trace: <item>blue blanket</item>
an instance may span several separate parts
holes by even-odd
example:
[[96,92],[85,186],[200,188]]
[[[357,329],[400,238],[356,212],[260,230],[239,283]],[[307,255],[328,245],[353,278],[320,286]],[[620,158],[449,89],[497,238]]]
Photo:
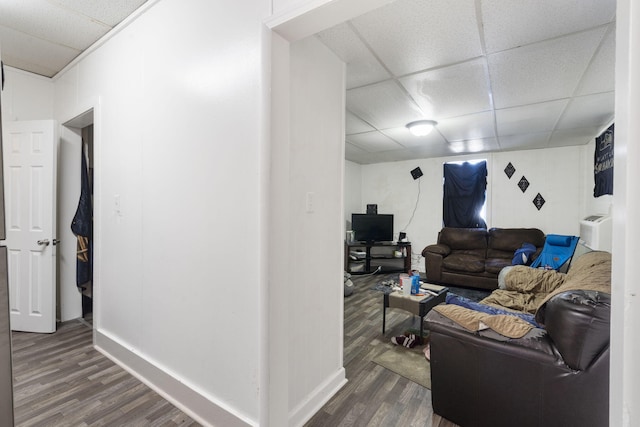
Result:
[[499,308],[476,302],[467,298],[462,297],[452,293],[448,293],[446,297],[446,303],[458,305],[469,309],[495,315],[509,315],[517,317],[531,324],[537,328],[542,328],[535,320],[534,314],[521,313],[508,310],[499,309]]

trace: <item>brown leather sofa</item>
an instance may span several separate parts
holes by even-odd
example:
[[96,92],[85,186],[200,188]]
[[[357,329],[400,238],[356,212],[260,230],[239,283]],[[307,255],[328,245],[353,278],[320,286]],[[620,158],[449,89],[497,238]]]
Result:
[[[433,410],[437,414],[463,427],[492,427],[607,426],[609,413],[610,270],[611,266],[610,258],[595,262],[588,254],[580,257],[583,274],[572,275],[572,266],[563,285],[538,308],[534,319],[542,326],[533,329],[522,338],[509,339],[489,330],[472,333],[433,309],[426,317],[427,327],[430,331],[430,354]],[[595,289],[609,289],[609,294]]]
[[439,232],[437,243],[425,247],[422,253],[425,259],[426,275],[427,282],[487,289],[492,290],[497,288],[499,272],[505,267],[511,265],[515,250],[519,249],[523,243],[531,243],[538,249],[532,259],[537,257],[545,243],[545,234],[537,228],[492,228],[488,230],[481,228],[453,228],[445,227]]

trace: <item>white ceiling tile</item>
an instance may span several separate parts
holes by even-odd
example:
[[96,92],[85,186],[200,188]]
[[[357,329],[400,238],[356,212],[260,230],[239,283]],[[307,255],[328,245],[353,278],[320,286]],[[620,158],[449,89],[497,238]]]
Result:
[[101,0],[47,0],[68,10],[72,10],[112,27],[116,25],[146,2],[148,0],[111,0],[107,1]]
[[615,109],[615,96],[614,92],[600,94],[583,96],[572,99],[568,107],[557,126],[557,129],[568,129],[599,126],[605,125],[613,119],[613,113]]
[[410,154],[412,159],[427,158],[431,158],[451,156],[457,154],[451,150],[448,144],[444,143],[442,144],[433,144],[416,147],[408,148],[406,151]]
[[86,49],[97,39],[109,31],[110,27],[92,20],[84,16],[75,13],[71,13],[45,0],[32,0],[27,2],[20,2],[21,8],[10,7],[5,2],[0,2],[0,25],[34,36],[41,39],[49,40],[53,43],[80,50]]
[[480,139],[474,139],[462,141],[454,141],[449,143],[449,148],[452,153],[460,155],[461,154],[466,154],[481,153],[499,150],[499,146],[496,138],[484,138]]
[[439,122],[436,128],[448,141],[456,141],[471,140],[487,138],[496,136],[495,131],[493,112],[488,111],[480,113],[473,114],[447,119]]
[[386,81],[374,85],[348,90],[346,96],[346,105],[348,110],[378,129],[382,129],[405,126],[410,121],[422,118],[422,113],[418,107],[400,87],[395,81]]
[[405,126],[396,128],[386,129],[381,132],[405,147],[417,147],[427,145],[433,146],[434,145],[445,144],[446,142],[440,134],[440,133],[434,130],[429,134],[425,136],[414,136]]
[[0,40],[2,40],[2,58],[4,63],[16,68],[29,70],[34,73],[49,77],[51,77],[56,74],[58,70],[62,68],[76,57],[80,51],[48,42],[5,27],[0,26]]
[[368,152],[374,152],[387,151],[404,148],[393,140],[380,132],[375,131],[373,132],[369,132],[346,136],[346,141]]
[[345,144],[345,159],[351,161],[361,164],[365,164],[374,163],[375,158],[373,157],[373,153],[370,153],[352,144],[347,141]]
[[484,59],[477,59],[455,65],[408,76],[400,79],[400,81],[424,112],[425,117],[431,117],[436,120],[488,110],[491,108],[489,80],[486,70]]
[[317,34],[318,38],[338,56],[341,60],[347,64],[347,74],[346,85],[348,89],[369,84],[390,78],[390,75],[366,46],[358,37],[347,23],[343,23]]
[[576,92],[576,95],[583,95],[597,93],[615,91],[615,24],[611,24],[609,29],[604,38],[599,49],[585,73]]
[[397,0],[388,5],[356,18],[352,21],[355,28],[372,48],[388,69],[396,76],[400,76],[438,66],[450,64],[480,56],[482,53],[474,2],[441,0],[428,1],[420,0]]
[[518,0],[481,0],[482,19],[487,53],[491,53],[583,30],[611,22],[615,18],[616,6],[616,0]]
[[571,146],[578,145],[583,145],[588,143],[595,139],[601,129],[600,127],[590,127],[588,128],[582,128],[558,130],[553,133],[549,142],[549,147]]
[[539,133],[521,134],[499,137],[499,144],[501,149],[513,151],[514,150],[529,149],[545,148],[548,146],[548,142],[551,136],[551,132],[541,132]]
[[543,131],[552,131],[569,101],[568,99],[554,101],[504,109],[496,110],[496,117],[497,131],[499,136],[503,136],[512,135],[520,133],[531,133]]
[[347,109],[345,112],[345,130],[347,135],[365,132],[376,130],[374,128],[364,121],[349,111]]
[[495,108],[504,108],[570,97],[576,88],[580,79],[585,71],[606,29],[601,27],[593,30],[490,55],[488,59],[494,98]]

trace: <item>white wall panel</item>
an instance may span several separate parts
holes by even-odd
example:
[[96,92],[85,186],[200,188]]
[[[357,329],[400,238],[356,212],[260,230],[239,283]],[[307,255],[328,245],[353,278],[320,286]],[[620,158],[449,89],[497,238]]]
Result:
[[2,109],[3,121],[44,120],[53,118],[54,94],[54,85],[50,79],[20,70],[11,67],[5,66],[5,84],[2,96],[3,102]]
[[345,161],[344,197],[344,205],[345,225],[351,221],[351,214],[359,212],[362,207],[362,184],[361,180],[362,172],[361,174],[362,166],[360,165],[349,161]]
[[343,253],[340,249],[344,240],[343,212],[345,65],[316,38],[310,38],[291,44],[291,68],[290,201],[292,246],[289,273],[292,278],[289,294],[289,307],[282,307],[288,311],[290,323],[288,342],[288,360],[289,426],[302,425],[346,380],[342,365],[343,305]]
[[100,171],[96,189],[97,243],[100,256],[100,276],[96,279],[97,329],[209,399],[216,406],[234,414],[240,424],[257,422],[259,415],[259,362],[260,276],[260,167],[262,84],[262,19],[267,15],[267,1],[255,0],[251,6],[198,0],[183,1],[165,0],[156,4],[130,25],[56,79],[56,115],[62,123],[76,115],[83,106],[99,104],[101,113],[95,120],[96,170]]

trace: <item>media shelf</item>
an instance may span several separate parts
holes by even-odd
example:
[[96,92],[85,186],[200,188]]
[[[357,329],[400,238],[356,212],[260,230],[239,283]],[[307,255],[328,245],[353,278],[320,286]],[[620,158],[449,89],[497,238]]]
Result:
[[407,242],[398,243],[390,242],[362,243],[355,242],[353,243],[345,243],[345,247],[344,251],[345,257],[345,271],[351,274],[366,274],[374,272],[380,267],[382,273],[401,272],[408,272],[411,268],[411,243]]

